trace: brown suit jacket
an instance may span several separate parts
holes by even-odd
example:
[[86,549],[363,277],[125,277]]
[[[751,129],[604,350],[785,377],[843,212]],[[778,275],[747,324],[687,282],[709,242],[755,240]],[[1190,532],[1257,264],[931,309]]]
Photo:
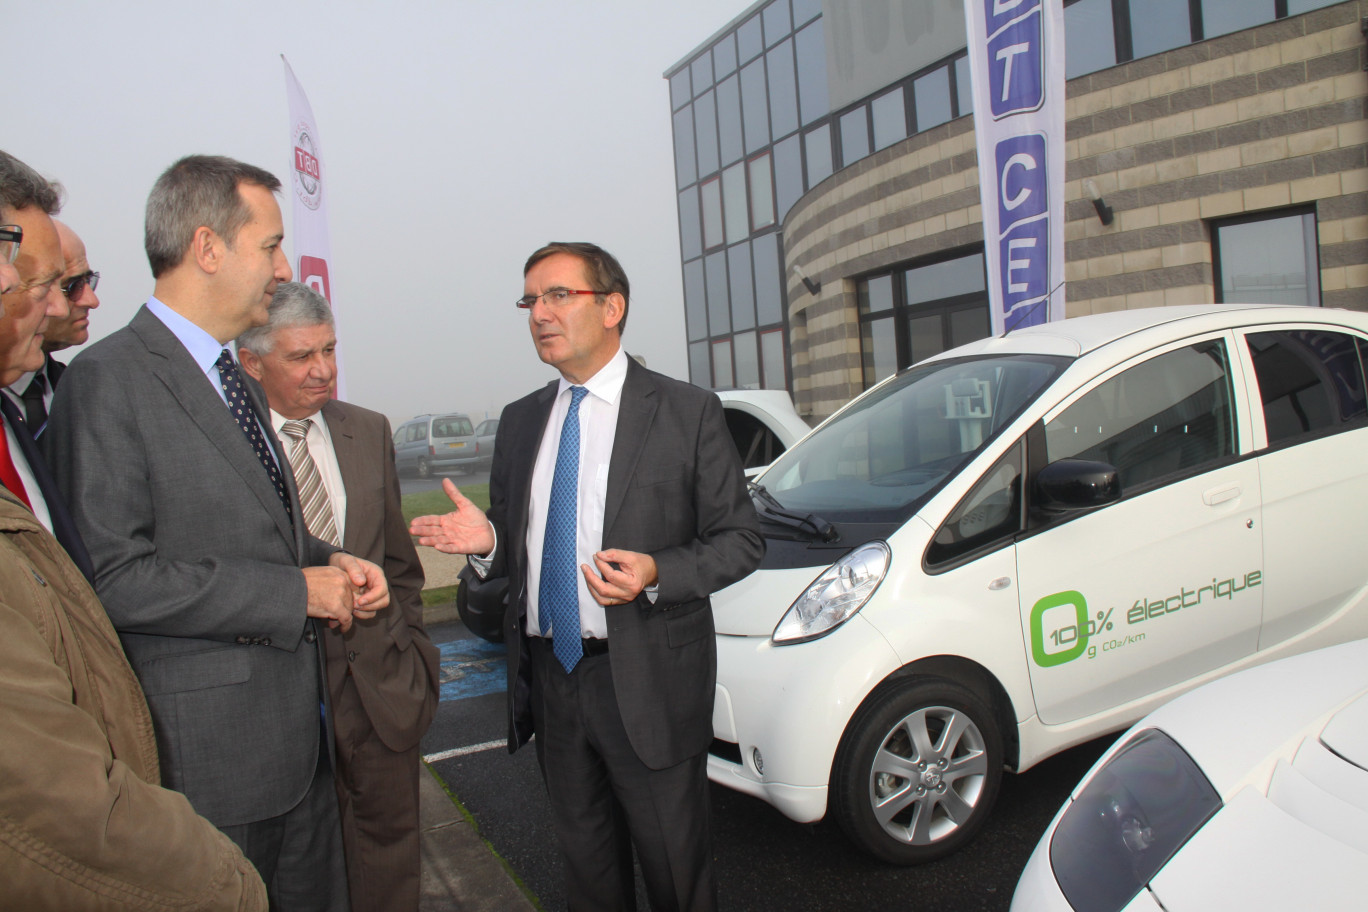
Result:
[[[347,496],[343,547],[352,554],[372,561],[383,568],[390,587],[391,606],[371,619],[355,622],[347,635],[329,627],[324,638],[327,674],[334,695],[338,694],[349,667],[371,724],[385,745],[395,751],[405,751],[417,744],[429,725],[437,707],[439,654],[422,625],[423,571],[402,512],[389,423],[382,414],[333,399],[320,410],[329,430]],[[346,743],[350,735],[341,724],[337,732],[338,741]]]

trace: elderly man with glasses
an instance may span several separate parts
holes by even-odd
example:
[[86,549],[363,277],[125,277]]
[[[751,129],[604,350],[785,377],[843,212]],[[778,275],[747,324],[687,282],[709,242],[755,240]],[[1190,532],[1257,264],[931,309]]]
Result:
[[50,316],[43,337],[44,363],[35,370],[26,372],[4,390],[17,405],[32,436],[40,440],[51,405],[55,387],[66,365],[52,358],[52,352],[85,343],[89,336],[89,312],[101,304],[95,292],[101,274],[90,269],[87,259],[85,245],[77,234],[63,222],[54,218],[52,222],[57,232],[64,262],[64,270],[57,283],[69,308],[66,316]]
[[[11,403],[6,399],[0,443],[0,732],[0,830],[0,905],[7,909],[212,910],[266,912],[265,886],[236,845],[195,812],[183,795],[160,787],[157,746],[147,703],[110,622],[88,581],[35,513],[41,505],[54,521],[67,511],[46,483],[47,473]],[[59,284],[62,272],[61,248],[48,211],[56,208],[57,189],[27,166],[0,151],[0,386],[42,362],[41,333],[50,313],[66,313]]]
[[[52,215],[59,209],[61,189],[13,157],[0,152],[0,222],[13,226],[21,236],[14,262],[19,281],[0,298],[0,387],[17,383],[20,375],[44,366],[42,344],[49,319],[66,317],[69,309],[60,285],[65,263]],[[53,533],[88,580],[94,577],[88,552],[23,415],[22,407],[7,390],[0,397],[0,411],[5,437],[5,457],[0,462],[4,485],[28,506],[40,523]]]

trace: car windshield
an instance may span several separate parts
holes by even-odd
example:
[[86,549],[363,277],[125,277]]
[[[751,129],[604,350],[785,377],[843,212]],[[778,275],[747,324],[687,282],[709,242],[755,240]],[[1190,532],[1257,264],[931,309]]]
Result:
[[1069,359],[1031,355],[1012,355],[939,361],[913,367],[856,400],[838,416],[778,458],[760,481],[784,508],[801,513],[815,513],[832,522],[881,522],[906,520],[940,483],[968,461],[1060,373]]

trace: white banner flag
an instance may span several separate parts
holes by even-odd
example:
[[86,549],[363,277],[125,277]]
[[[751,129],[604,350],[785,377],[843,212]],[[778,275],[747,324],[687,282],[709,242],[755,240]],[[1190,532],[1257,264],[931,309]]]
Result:
[[993,334],[1064,317],[1064,91],[1065,43],[1062,0],[965,0],[967,30],[992,329]]
[[[339,337],[342,338],[341,321],[330,276],[331,252],[321,146],[315,121],[308,99],[283,54],[291,134],[291,162],[289,184],[293,191],[292,216],[292,243],[288,245],[295,252],[294,271],[295,281],[308,285],[327,299],[332,306]],[[337,398],[345,398],[341,350],[338,346],[336,392]]]

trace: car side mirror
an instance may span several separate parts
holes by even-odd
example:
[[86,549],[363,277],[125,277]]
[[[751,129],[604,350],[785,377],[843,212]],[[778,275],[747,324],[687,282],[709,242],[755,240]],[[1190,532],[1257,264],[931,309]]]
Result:
[[1044,511],[1058,513],[1090,509],[1113,503],[1121,498],[1122,488],[1118,470],[1110,464],[1078,459],[1063,459],[1045,466],[1037,474],[1034,484],[1033,506]]

